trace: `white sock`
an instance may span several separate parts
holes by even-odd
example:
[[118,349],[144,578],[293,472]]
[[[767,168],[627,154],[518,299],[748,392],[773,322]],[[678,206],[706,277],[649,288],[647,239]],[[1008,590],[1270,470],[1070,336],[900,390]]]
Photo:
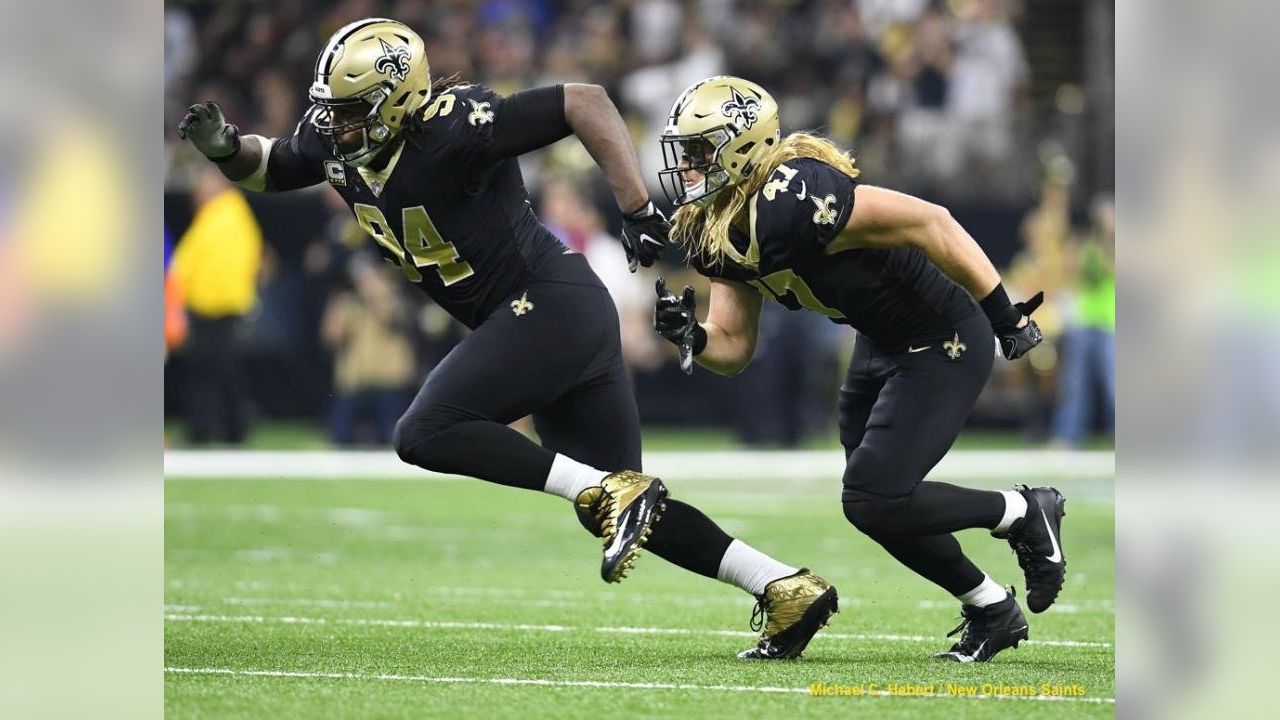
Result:
[[544,491],[574,501],[583,490],[600,485],[602,481],[609,473],[578,462],[560,454],[556,454],[545,484]]
[[1008,597],[1008,591],[985,574],[981,584],[966,593],[955,596],[965,605],[984,607],[1002,601]]
[[740,540],[735,539],[727,549],[718,569],[717,579],[740,588],[753,595],[763,594],[766,586],[774,580],[795,574],[799,569],[784,564],[753,548]]
[[1013,523],[1025,516],[1028,508],[1025,497],[1019,492],[1015,490],[1006,490],[1001,492],[1005,499],[1005,507],[1003,515],[996,527],[991,530],[992,535],[999,537],[1007,533]]

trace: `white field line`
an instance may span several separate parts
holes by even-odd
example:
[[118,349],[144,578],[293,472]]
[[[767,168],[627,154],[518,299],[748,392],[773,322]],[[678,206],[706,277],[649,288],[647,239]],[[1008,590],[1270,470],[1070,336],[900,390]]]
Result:
[[[745,607],[741,597],[708,598],[674,595],[663,596],[635,594],[616,597],[596,596],[579,593],[575,596],[566,595],[556,598],[543,598],[485,593],[489,588],[450,588],[456,592],[439,593],[440,588],[432,588],[431,595],[442,594],[458,596],[487,596],[489,604],[516,607],[579,607],[622,602],[641,604],[664,602],[683,606],[732,605]],[[220,604],[238,606],[286,606],[332,608],[367,608],[386,609],[421,603],[421,598],[416,601],[389,601],[350,599],[322,599],[298,597],[232,597],[223,597]],[[1092,614],[1115,615],[1114,603],[1108,601],[1084,601],[1080,603],[1054,603],[1054,613],[1071,614]],[[927,610],[955,610],[955,601],[920,600],[916,604],[917,608]],[[861,607],[875,605],[874,600],[841,596],[841,606]],[[202,605],[165,605],[166,612],[200,612]]]
[[[317,672],[275,670],[241,670],[225,668],[195,668],[166,666],[165,673],[170,674],[348,680],[363,680],[449,684],[479,684],[517,686],[579,687],[608,689],[685,690],[780,694],[812,694],[808,687],[789,687],[693,684],[677,683],[652,683],[522,678],[445,677],[414,675]],[[1033,695],[978,694],[953,697],[971,699],[998,699],[1077,702],[1114,704],[1115,698]],[[896,695],[886,691],[868,691],[867,697],[914,697],[937,698],[932,695]]]
[[[756,633],[727,630],[614,626],[577,626],[542,624],[436,621],[406,619],[346,618],[325,618],[290,616],[226,615],[166,613],[164,617],[166,622],[314,625],[340,625],[370,627],[389,627],[419,629],[453,629],[565,633],[590,632],[605,634],[754,637]],[[843,633],[822,632],[815,639],[917,642],[942,643],[938,637],[916,635]],[[1113,643],[1069,640],[1027,640],[1029,644],[1060,647],[1111,648]]]
[[[313,479],[377,479],[438,480],[454,477],[429,472],[400,462],[392,451],[328,451],[173,450],[164,452],[164,471],[167,478],[232,478],[255,477]],[[841,449],[790,451],[682,451],[645,453],[645,470],[655,475],[683,480],[741,479],[745,478],[796,481],[838,477],[845,464]],[[930,480],[1021,481],[1032,475],[1038,480],[1114,478],[1115,471],[1114,451],[1030,450],[962,450],[949,453],[929,475]]]

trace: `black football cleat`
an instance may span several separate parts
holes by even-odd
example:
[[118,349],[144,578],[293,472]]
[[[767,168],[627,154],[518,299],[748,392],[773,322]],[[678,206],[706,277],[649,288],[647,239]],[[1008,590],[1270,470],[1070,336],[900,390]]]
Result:
[[740,659],[778,660],[798,658],[816,633],[827,624],[830,617],[838,611],[837,590],[820,577],[802,568],[795,574],[772,581],[766,586],[764,594],[757,597],[757,603],[752,615],[751,626],[754,631],[763,631],[756,646],[738,653]]
[[1028,638],[1028,624],[1011,591],[1005,600],[985,607],[962,605],[962,623],[946,635],[950,637],[962,631],[961,638],[948,651],[937,653],[933,657],[950,661],[963,663],[988,661],[1005,648],[1016,648],[1020,642]]
[[589,488],[580,494],[575,503],[580,516],[603,537],[602,579],[611,583],[620,582],[632,568],[662,511],[668,491],[660,479],[632,471],[619,471],[605,477],[600,486]]
[[1027,501],[1027,514],[1013,524],[1006,536],[1017,557],[1025,578],[1028,608],[1034,613],[1044,612],[1054,603],[1064,583],[1066,563],[1061,543],[1061,526],[1065,511],[1065,499],[1056,489],[1049,487],[1029,488],[1023,484],[1015,487]]

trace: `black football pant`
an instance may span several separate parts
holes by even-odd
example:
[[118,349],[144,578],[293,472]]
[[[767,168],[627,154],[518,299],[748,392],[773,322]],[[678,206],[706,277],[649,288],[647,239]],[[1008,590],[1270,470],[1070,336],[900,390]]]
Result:
[[[641,434],[637,408],[622,358],[618,321],[613,301],[581,255],[569,254],[548,261],[536,279],[507,298],[436,366],[395,428],[393,444],[401,460],[432,471],[470,476],[509,486],[542,491],[556,453],[605,471],[641,470]],[[733,540],[697,509],[669,498],[662,519],[656,524],[646,547],[661,557],[696,573],[715,578],[721,558]],[[542,442],[541,446],[507,425],[530,414]]]
[[957,325],[955,333],[918,339],[898,354],[881,352],[859,336],[845,383],[840,394],[840,430],[847,461],[842,499],[846,518],[909,568],[957,596],[980,585],[984,575],[963,553],[952,532],[969,528],[993,528],[1002,518],[1005,500],[1001,494],[922,480],[952,446],[990,373],[994,355],[994,337],[985,315],[979,311]]

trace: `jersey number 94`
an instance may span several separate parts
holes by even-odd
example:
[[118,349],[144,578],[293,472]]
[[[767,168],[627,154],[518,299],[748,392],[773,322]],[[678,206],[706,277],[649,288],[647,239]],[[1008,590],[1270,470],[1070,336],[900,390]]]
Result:
[[461,259],[455,247],[441,236],[422,205],[404,208],[402,212],[402,226],[405,237],[403,244],[396,237],[381,210],[375,206],[357,202],[354,206],[354,212],[361,227],[399,260],[402,271],[411,282],[419,282],[424,278],[418,268],[435,266],[443,284],[448,286],[472,276],[474,272],[471,266]]

